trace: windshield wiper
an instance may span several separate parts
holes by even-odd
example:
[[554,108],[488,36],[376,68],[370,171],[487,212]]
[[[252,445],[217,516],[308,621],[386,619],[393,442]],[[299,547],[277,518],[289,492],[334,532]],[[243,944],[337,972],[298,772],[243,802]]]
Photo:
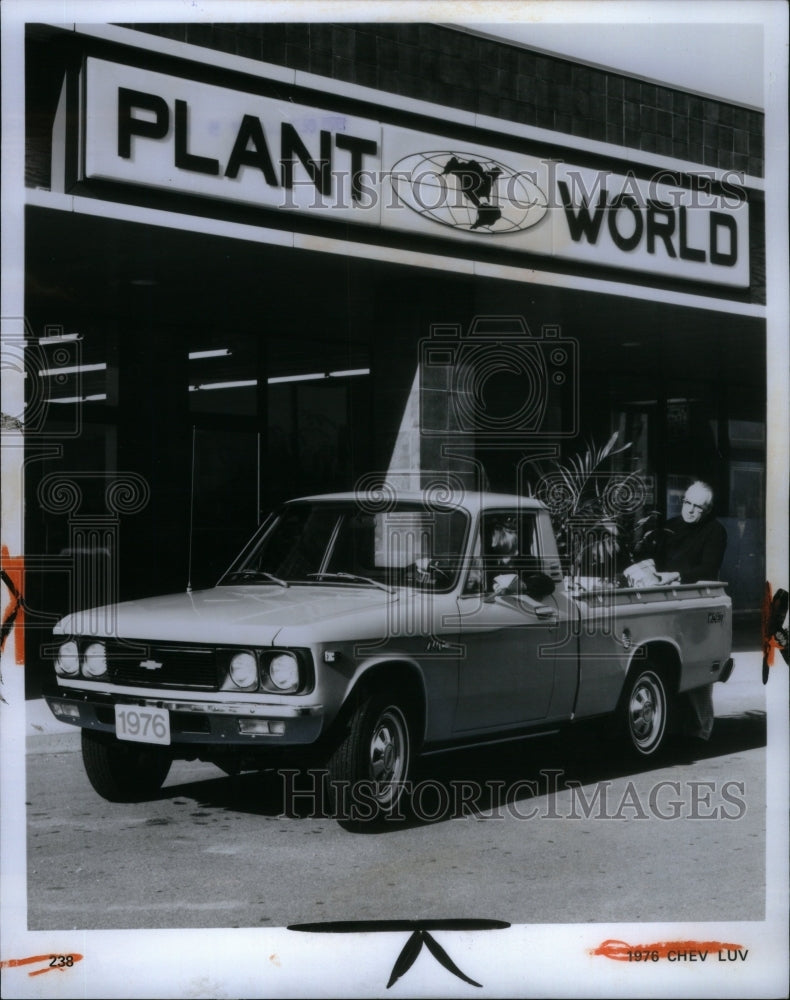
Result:
[[240,570],[230,574],[226,579],[230,580],[251,581],[265,579],[285,588],[291,586],[288,582],[266,571],[256,570]]
[[382,582],[366,576],[344,572],[317,572],[307,574],[308,577],[318,579],[337,579],[362,582],[367,583],[383,590],[388,593],[393,593],[395,588],[387,585]]

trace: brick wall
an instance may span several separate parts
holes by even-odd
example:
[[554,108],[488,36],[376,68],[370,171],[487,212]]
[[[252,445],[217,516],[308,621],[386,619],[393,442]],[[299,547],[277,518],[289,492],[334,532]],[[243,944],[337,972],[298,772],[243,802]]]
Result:
[[703,164],[762,177],[764,166],[763,113],[661,86],[433,24],[307,24],[299,23],[214,24],[183,24],[129,25],[124,26],[197,45],[495,117]]

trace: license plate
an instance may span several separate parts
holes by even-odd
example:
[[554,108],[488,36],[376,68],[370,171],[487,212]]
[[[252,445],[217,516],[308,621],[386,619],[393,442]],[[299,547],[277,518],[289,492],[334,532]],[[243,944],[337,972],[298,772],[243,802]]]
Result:
[[139,707],[123,705],[115,705],[116,734],[118,739],[153,744],[171,744],[169,712],[164,709],[149,707]]

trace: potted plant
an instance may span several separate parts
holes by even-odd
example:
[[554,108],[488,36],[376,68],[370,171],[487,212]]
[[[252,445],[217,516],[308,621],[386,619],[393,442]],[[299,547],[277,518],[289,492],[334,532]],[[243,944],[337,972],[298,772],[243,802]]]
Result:
[[618,446],[619,432],[615,432],[602,446],[589,443],[586,449],[563,461],[555,460],[548,469],[541,469],[535,494],[549,509],[568,586],[575,590],[615,583],[626,566],[648,553],[651,542],[657,537],[659,512],[654,510],[643,514],[647,495],[647,487],[640,471],[612,471],[611,460],[631,447],[630,442]]

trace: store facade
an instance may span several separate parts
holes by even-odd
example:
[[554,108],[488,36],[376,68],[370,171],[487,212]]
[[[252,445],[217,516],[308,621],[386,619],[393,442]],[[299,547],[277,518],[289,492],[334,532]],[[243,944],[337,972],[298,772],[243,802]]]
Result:
[[763,114],[437,25],[197,25],[28,27],[27,164],[25,216],[27,367],[41,395],[25,462],[28,623],[28,657],[36,660],[49,617],[90,598],[91,588],[124,598],[211,584],[271,507],[287,497],[381,483],[528,491],[535,462],[561,457],[618,432],[631,446],[618,462],[644,479],[647,504],[671,516],[691,478],[711,481],[729,538],[724,571],[737,613],[757,610],[763,590],[766,453]]

